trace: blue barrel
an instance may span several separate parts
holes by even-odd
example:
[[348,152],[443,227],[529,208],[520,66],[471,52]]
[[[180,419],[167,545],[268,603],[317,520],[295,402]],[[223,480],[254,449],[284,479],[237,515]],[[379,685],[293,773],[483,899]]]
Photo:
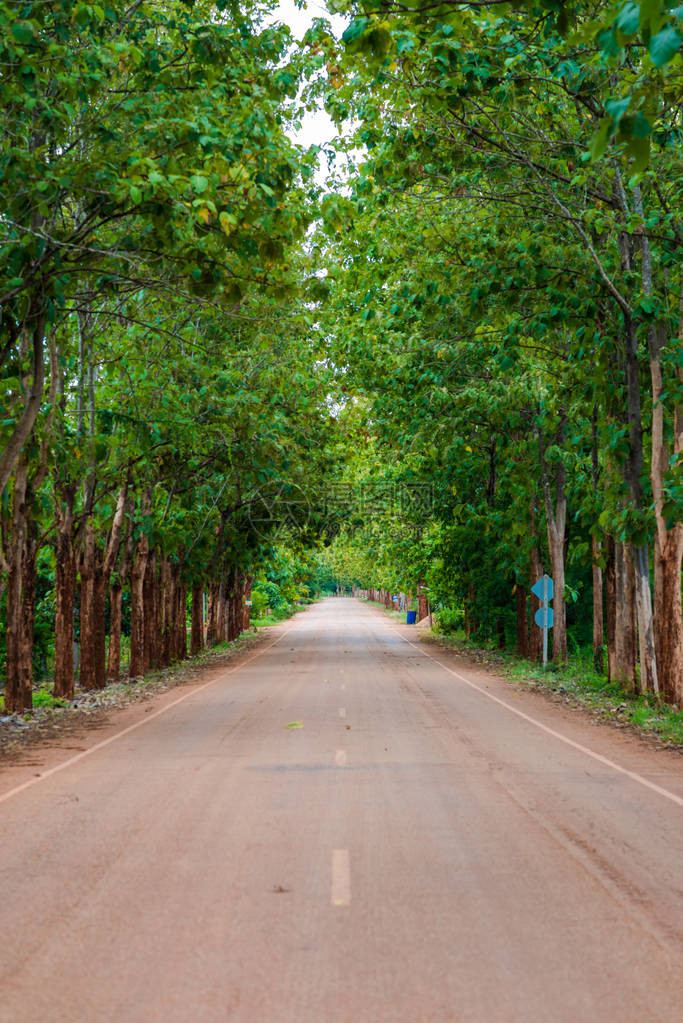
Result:
[[416,624],[417,614],[416,610],[408,610],[406,613],[406,624]]

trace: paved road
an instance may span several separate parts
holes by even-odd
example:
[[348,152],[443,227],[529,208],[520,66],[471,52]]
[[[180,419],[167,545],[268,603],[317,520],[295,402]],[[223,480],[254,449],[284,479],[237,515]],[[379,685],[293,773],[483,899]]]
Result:
[[[424,645],[441,664],[404,640],[415,632],[394,626],[381,613],[352,600],[327,600],[279,628],[279,640],[239,669],[119,717],[107,733],[85,736],[80,745],[106,743],[89,754],[50,750],[26,767],[0,773],[0,919],[0,1021],[144,1023],[499,1023],[612,1021],[646,1023],[681,1020],[683,757],[650,751],[635,739],[602,727]],[[61,758],[81,759],[50,774]]]

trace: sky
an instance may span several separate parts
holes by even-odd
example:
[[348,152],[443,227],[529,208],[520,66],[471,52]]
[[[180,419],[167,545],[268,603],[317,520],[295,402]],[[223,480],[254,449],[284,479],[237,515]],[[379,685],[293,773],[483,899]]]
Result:
[[[301,39],[316,17],[324,17],[330,22],[334,36],[339,38],[348,26],[349,19],[336,15],[330,14],[322,0],[309,0],[303,10],[296,6],[293,0],[280,0],[275,18],[289,26],[297,39]],[[330,141],[337,133],[334,125],[324,109],[306,114],[303,120],[301,131],[294,133],[293,138],[299,144],[305,146],[320,145]]]

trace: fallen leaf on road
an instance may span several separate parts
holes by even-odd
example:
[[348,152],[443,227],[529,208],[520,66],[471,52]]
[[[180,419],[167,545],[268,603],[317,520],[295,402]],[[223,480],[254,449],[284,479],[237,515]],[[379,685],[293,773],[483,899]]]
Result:
[[272,889],[273,893],[286,893],[290,892],[290,889],[288,889],[280,885],[274,885]]
[[346,726],[346,730],[351,730],[351,727],[348,723]]
[[303,721],[297,721],[289,723],[284,726],[288,729],[296,729],[303,728]]

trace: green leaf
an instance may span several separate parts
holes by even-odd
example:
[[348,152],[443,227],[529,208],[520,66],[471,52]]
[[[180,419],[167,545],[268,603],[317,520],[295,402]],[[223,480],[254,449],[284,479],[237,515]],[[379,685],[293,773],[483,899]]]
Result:
[[86,5],[79,5],[76,10],[73,16],[74,23],[82,27],[89,23],[92,14],[90,7]]
[[597,160],[606,150],[612,122],[610,117],[606,117],[601,120],[600,127],[593,137],[590,144],[590,155],[592,160]]
[[297,721],[286,724],[285,727],[290,730],[303,728],[303,721]]
[[661,0],[641,0],[639,7],[639,23],[641,31],[651,28],[651,23],[660,17],[661,7]]
[[683,42],[683,38],[679,32],[670,25],[667,25],[659,32],[651,38],[649,48],[651,58],[656,67],[661,67],[670,61],[680,48]]
[[351,42],[361,36],[369,23],[369,18],[362,17],[353,21],[349,27],[345,31],[342,36],[342,42],[348,45]]
[[636,3],[628,2],[622,9],[617,19],[616,23],[619,29],[627,36],[633,35],[638,31],[640,8]]
[[208,188],[208,179],[202,175],[193,175],[190,179],[190,183],[196,193],[202,193]]
[[628,109],[630,104],[630,97],[628,96],[618,100],[608,100],[605,105],[606,110],[610,115],[614,124],[617,125]]
[[649,163],[650,155],[650,142],[649,138],[641,138],[633,136],[628,140],[627,150],[629,154],[633,159],[633,171],[640,172],[646,169]]
[[18,42],[22,44],[26,44],[31,43],[34,39],[35,35],[33,27],[30,22],[19,22],[12,25],[10,31],[13,38]]

